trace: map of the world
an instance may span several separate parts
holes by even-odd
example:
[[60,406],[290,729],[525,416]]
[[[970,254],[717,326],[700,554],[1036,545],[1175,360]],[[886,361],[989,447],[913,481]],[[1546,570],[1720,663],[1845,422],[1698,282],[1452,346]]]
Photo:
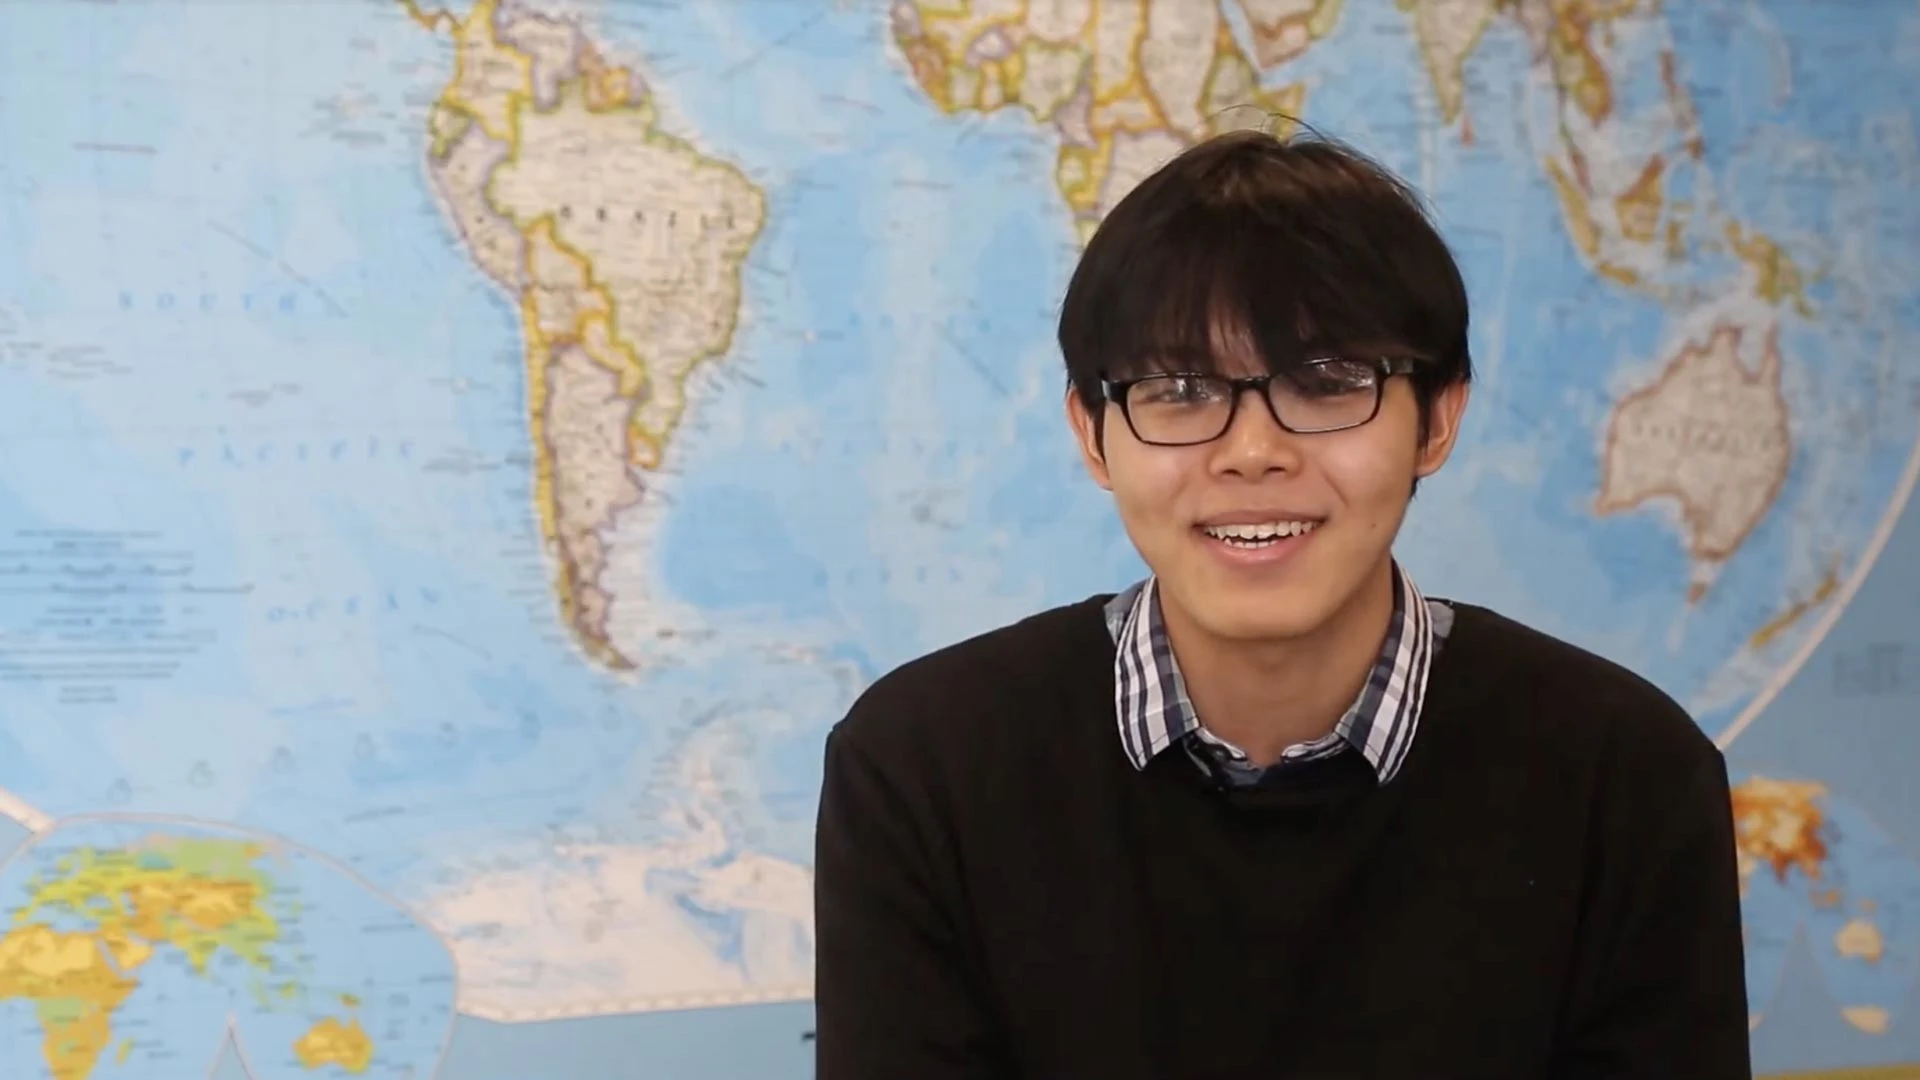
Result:
[[9,4],[0,43],[0,1077],[11,1079],[809,1077],[811,850],[823,734],[870,681],[913,656],[1051,605],[1128,585],[1143,569],[1071,449],[1052,319],[1078,251],[1115,201],[1172,154],[1226,128],[1311,126],[1373,155],[1419,188],[1464,266],[1475,308],[1476,389],[1458,453],[1417,498],[1399,553],[1427,593],[1474,600],[1632,666],[1684,703],[1733,763],[1756,1061],[1764,1073],[1920,1062],[1920,806],[1907,779],[1920,745],[1890,718],[1920,710],[1920,650],[1895,533],[1920,463],[1920,6],[1900,0],[868,0],[177,0]]

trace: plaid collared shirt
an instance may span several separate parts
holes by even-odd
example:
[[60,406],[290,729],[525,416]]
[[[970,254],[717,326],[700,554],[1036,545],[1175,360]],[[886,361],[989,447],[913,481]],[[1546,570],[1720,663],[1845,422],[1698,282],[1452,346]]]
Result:
[[1396,564],[1393,614],[1378,658],[1358,697],[1328,735],[1287,749],[1278,765],[1266,770],[1253,764],[1246,753],[1203,728],[1185,688],[1165,630],[1155,580],[1150,577],[1115,596],[1105,607],[1107,626],[1116,643],[1115,690],[1119,735],[1128,758],[1140,769],[1168,747],[1179,745],[1204,769],[1232,786],[1254,786],[1291,764],[1327,758],[1349,746],[1363,754],[1382,784],[1393,779],[1411,746],[1418,724],[1432,659],[1452,624],[1452,609],[1440,601],[1427,601]]

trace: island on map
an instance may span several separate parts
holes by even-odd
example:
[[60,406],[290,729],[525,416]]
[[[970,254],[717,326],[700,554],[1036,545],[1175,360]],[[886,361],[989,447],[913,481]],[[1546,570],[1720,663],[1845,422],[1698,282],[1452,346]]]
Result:
[[1624,396],[1614,407],[1606,429],[1600,488],[1594,510],[1601,515],[1623,512],[1659,498],[1677,505],[1694,568],[1689,599],[1699,600],[1721,564],[1730,557],[1769,510],[1785,480],[1792,454],[1787,408],[1780,387],[1780,360],[1773,331],[1762,338],[1758,366],[1750,370],[1740,358],[1741,328],[1716,324],[1706,341],[1685,343],[1652,384]]
[[630,70],[609,64],[578,24],[480,1],[464,17],[408,6],[422,26],[451,33],[455,46],[453,72],[430,115],[429,173],[444,210],[477,267],[515,303],[523,333],[537,509],[545,543],[555,559],[554,589],[566,627],[588,655],[613,670],[635,669],[642,658],[608,629],[614,604],[642,602],[610,583],[617,520],[647,497],[649,471],[660,467],[687,407],[688,380],[698,366],[728,352],[741,313],[743,265],[766,221],[766,196],[740,170],[662,131],[646,85]]
[[1759,1023],[1782,976],[1788,955],[1803,936],[1842,1019],[1856,1030],[1873,1036],[1888,1033],[1920,967],[1919,931],[1906,916],[1920,901],[1920,865],[1894,843],[1882,827],[1818,782],[1752,774],[1737,778],[1731,789],[1739,876],[1748,949],[1749,998],[1753,1024]]

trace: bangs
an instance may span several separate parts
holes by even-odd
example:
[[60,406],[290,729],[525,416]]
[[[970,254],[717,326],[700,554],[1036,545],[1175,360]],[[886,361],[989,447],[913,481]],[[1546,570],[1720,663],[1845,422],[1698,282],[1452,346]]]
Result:
[[1167,370],[1221,375],[1277,372],[1332,355],[1424,354],[1422,304],[1404,288],[1394,288],[1392,264],[1368,259],[1366,250],[1319,240],[1304,221],[1234,220],[1243,216],[1195,209],[1176,215],[1135,253],[1124,275],[1117,275],[1102,307],[1107,314],[1093,329],[1092,354],[1100,358],[1104,376],[1123,379]]
[[1101,378],[1125,378],[1175,369],[1206,374],[1272,374],[1327,355],[1400,355],[1413,359],[1416,391],[1471,378],[1466,290],[1451,253],[1412,191],[1382,166],[1335,143],[1319,139],[1282,141],[1257,133],[1242,132],[1217,137],[1187,150],[1135,187],[1107,214],[1082,253],[1060,311],[1058,338],[1070,381],[1090,409],[1099,406]]

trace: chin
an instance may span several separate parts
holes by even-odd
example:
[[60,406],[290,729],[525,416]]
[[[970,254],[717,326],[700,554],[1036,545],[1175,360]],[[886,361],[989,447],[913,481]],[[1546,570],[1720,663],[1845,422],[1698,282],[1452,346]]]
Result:
[[1215,587],[1196,590],[1167,588],[1169,595],[1194,624],[1209,635],[1224,640],[1244,642],[1283,641],[1307,636],[1328,622],[1335,606],[1321,590],[1273,583],[1265,586]]

